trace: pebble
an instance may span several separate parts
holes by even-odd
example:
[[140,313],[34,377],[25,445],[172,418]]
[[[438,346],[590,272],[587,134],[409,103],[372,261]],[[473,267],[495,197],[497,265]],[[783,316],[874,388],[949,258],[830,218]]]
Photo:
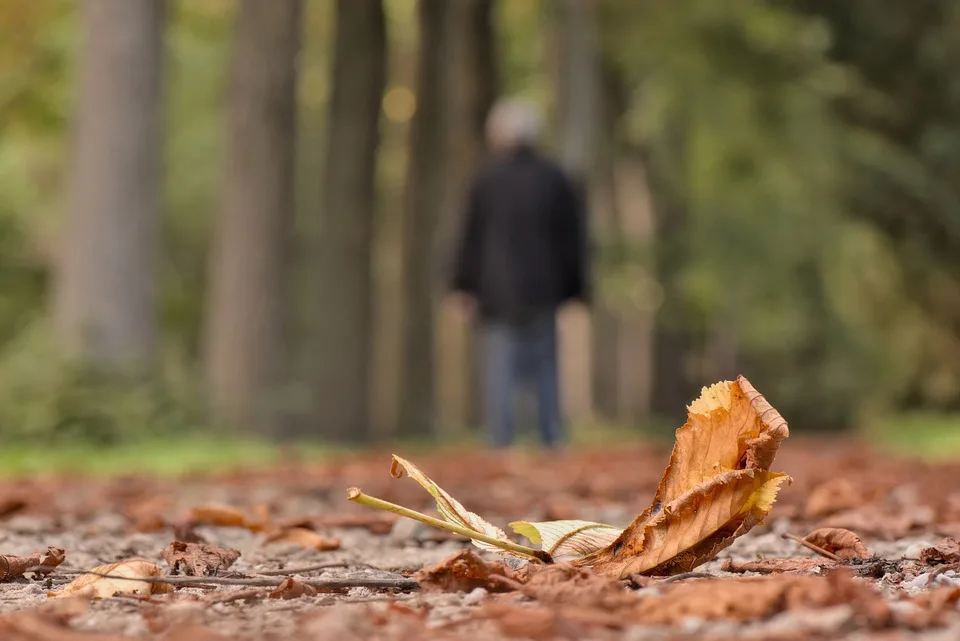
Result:
[[915,542],[907,547],[902,556],[905,559],[918,560],[921,558],[921,554],[924,549],[930,547],[932,544],[925,542]]
[[923,573],[908,581],[904,581],[901,586],[908,589],[921,589],[927,586],[930,580],[930,573]]
[[481,587],[478,587],[473,590],[463,598],[463,604],[467,606],[477,606],[482,602],[488,593],[486,589]]

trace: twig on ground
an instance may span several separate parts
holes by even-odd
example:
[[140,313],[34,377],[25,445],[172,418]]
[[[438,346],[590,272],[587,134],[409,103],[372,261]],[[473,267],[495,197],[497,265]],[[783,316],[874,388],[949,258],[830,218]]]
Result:
[[[85,572],[91,575],[114,580],[127,580],[161,584],[182,585],[194,587],[199,584],[210,585],[237,585],[251,587],[279,587],[290,576],[281,579],[263,578],[186,577],[173,578],[169,577],[148,577],[144,578],[104,574],[95,572]],[[341,591],[361,587],[372,589],[383,589],[416,590],[420,588],[416,580],[402,577],[388,579],[366,578],[305,579],[298,582],[319,589]]]
[[825,558],[827,558],[836,562],[842,562],[842,559],[838,556],[811,543],[802,538],[788,532],[782,533],[782,538],[791,540],[807,548],[817,554]]
[[310,566],[271,570],[262,570],[255,572],[259,575],[264,576],[284,576],[300,574],[326,569],[346,567],[349,568],[364,568],[378,570],[386,572],[388,571],[366,563],[351,561],[339,561],[337,562],[328,562]]
[[665,577],[658,581],[655,585],[661,585],[681,581],[688,579],[709,578],[716,578],[709,573],[692,571]]

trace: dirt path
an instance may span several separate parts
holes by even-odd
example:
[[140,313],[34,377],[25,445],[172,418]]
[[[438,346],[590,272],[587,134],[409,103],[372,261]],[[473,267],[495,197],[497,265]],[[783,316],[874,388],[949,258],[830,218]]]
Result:
[[[220,577],[312,580],[328,578],[400,580],[473,546],[408,520],[396,521],[346,501],[345,487],[358,485],[370,494],[432,513],[431,499],[413,481],[388,476],[389,454],[381,453],[319,466],[293,460],[274,469],[168,481],[145,478],[102,480],[55,478],[0,483],[0,555],[28,555],[52,547],[66,550],[66,561],[46,578],[32,576],[0,582],[0,637],[6,641],[112,641],[141,637],[210,641],[217,639],[479,639],[866,638],[954,639],[960,632],[960,575],[942,544],[943,559],[923,550],[960,533],[960,465],[935,466],[878,456],[859,446],[793,439],[782,448],[775,467],[793,476],[794,483],[783,491],[768,520],[691,575],[680,580],[638,579],[633,587],[560,567],[533,578],[520,592],[488,577],[459,583],[461,590],[383,590],[360,587],[291,599],[269,598],[272,588],[237,585],[186,587],[146,598],[114,597],[83,604],[46,596],[74,578],[69,572],[138,557],[152,562],[165,574],[171,569],[161,553],[175,540],[197,535],[209,545],[236,549],[241,555]],[[647,506],[666,463],[667,453],[632,445],[624,448],[551,457],[454,452],[415,458],[419,465],[470,509],[503,526],[508,520],[587,519],[624,526]],[[731,562],[818,557],[780,534],[788,531],[802,536],[819,527],[843,527],[856,532],[877,560],[838,570],[829,560],[809,561],[801,573],[727,573]],[[188,524],[191,509],[218,505],[237,508],[247,520],[245,526]],[[305,549],[301,544],[266,541],[291,526],[305,527],[340,543],[336,550]],[[337,563],[341,566],[293,573],[298,568]],[[482,554],[492,564],[497,556]]]

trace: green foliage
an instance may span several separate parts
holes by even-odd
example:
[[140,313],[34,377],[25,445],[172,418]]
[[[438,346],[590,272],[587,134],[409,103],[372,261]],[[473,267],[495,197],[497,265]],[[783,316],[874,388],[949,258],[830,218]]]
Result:
[[205,426],[200,395],[189,369],[182,361],[168,356],[158,372],[147,377],[103,373],[59,357],[45,322],[37,321],[21,331],[0,350],[0,430],[6,443],[26,441],[63,443],[73,441],[83,441],[110,444],[146,438],[170,437]]

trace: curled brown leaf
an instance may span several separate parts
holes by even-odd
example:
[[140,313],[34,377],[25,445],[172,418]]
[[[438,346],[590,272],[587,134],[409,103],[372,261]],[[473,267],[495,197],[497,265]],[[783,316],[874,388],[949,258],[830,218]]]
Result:
[[848,529],[840,528],[820,528],[805,536],[804,540],[826,551],[834,554],[841,559],[847,560],[854,559],[865,559],[871,556],[869,552],[858,535]]

